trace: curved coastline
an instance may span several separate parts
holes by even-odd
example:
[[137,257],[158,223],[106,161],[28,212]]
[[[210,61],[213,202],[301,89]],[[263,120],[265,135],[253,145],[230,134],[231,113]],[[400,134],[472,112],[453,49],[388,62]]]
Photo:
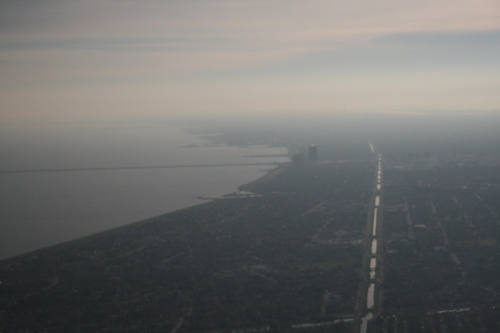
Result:
[[[204,195],[215,197],[224,196],[237,190],[240,185],[249,183],[263,175],[262,171],[276,167],[277,163],[290,161],[285,156],[287,149],[281,145],[252,145],[230,144],[212,144],[212,140],[188,132],[180,127],[131,128],[118,125],[109,128],[101,125],[83,125],[72,128],[72,137],[62,128],[52,126],[37,132],[29,145],[25,145],[16,150],[16,154],[6,154],[0,169],[0,187],[10,189],[2,193],[1,197],[4,209],[0,212],[1,227],[0,240],[0,260],[6,259],[77,239],[196,205],[201,203],[197,197]],[[9,142],[21,142],[26,139],[23,131],[13,131]],[[13,151],[4,144],[1,148],[6,152]],[[95,147],[97,141],[101,146]]]
[[198,202],[189,206],[136,221],[119,226],[94,233],[37,249],[5,258],[0,259],[1,263],[15,262],[29,258],[37,258],[39,254],[49,251],[55,252],[69,246],[83,245],[97,238],[106,236],[121,232],[127,231],[131,228],[137,228],[149,223],[156,223],[161,222],[164,218],[179,214],[181,215],[191,210],[203,208],[208,205],[212,205],[215,201],[219,200],[239,198],[260,197],[260,195],[252,193],[252,195],[237,196],[236,193],[244,191],[247,192],[253,191],[257,185],[267,182],[284,171],[284,169],[290,165],[290,161],[285,163],[280,163],[258,164],[263,165],[275,166],[274,168],[268,169],[266,173],[260,177],[248,183],[239,186],[238,191],[226,194],[222,196],[198,196]]

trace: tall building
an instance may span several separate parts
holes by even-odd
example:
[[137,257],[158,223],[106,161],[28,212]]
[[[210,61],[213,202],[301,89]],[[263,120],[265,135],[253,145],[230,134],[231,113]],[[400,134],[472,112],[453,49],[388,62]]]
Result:
[[317,161],[318,159],[318,154],[317,147],[313,144],[311,144],[308,149],[308,157],[310,161]]

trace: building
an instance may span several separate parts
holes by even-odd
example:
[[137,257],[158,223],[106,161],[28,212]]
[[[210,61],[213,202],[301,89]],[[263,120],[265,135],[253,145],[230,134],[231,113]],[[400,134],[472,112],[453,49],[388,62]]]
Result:
[[308,157],[310,161],[317,161],[318,159],[318,154],[317,147],[313,144],[311,144],[308,149]]

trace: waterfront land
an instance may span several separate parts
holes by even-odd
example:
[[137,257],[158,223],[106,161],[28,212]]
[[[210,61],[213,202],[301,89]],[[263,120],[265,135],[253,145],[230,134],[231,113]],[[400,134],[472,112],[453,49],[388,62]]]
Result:
[[2,262],[0,269],[1,282],[2,326],[4,331],[21,332],[28,330],[69,331],[218,331],[297,327],[320,323],[332,325],[334,321],[346,317],[347,322],[334,324],[339,328],[349,330],[354,312],[362,258],[363,241],[367,207],[372,190],[373,160],[353,163],[315,163],[291,165],[266,182],[257,182],[251,187],[263,196],[228,200],[218,200],[111,231]]
[[[301,161],[281,166],[261,179],[240,188],[257,195],[231,196],[92,236],[0,262],[0,332],[260,332],[498,332],[500,327],[500,157],[497,138],[489,134],[485,144],[473,140],[464,145],[456,145],[457,140],[439,141],[431,147],[425,141],[400,140],[399,145],[381,135],[377,141],[354,141],[350,151],[346,143],[319,141],[320,161]],[[307,145],[301,145],[302,153],[307,154]]]

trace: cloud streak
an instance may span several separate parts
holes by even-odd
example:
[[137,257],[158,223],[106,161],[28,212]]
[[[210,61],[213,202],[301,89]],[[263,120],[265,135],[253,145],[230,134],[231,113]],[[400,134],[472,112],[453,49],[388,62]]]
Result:
[[[11,117],[15,109],[42,115],[42,111],[28,111],[36,104],[39,109],[64,114],[73,101],[77,113],[85,113],[86,106],[100,107],[87,99],[99,100],[103,112],[122,103],[117,98],[148,98],[149,112],[168,115],[181,112],[246,112],[253,107],[258,110],[341,109],[400,107],[406,106],[451,109],[461,105],[473,106],[475,101],[484,107],[493,108],[500,106],[494,92],[498,87],[499,56],[500,4],[490,0],[406,1],[384,0],[375,2],[365,0],[343,1],[240,1],[218,0],[186,1],[78,1],[68,2],[56,0],[39,2],[9,0],[2,3],[0,13],[0,67],[2,74],[0,89],[2,117]],[[133,107],[141,103],[125,103],[123,113],[134,113]],[[53,103],[59,110],[50,109],[50,100],[59,95],[62,103]],[[414,98],[414,91],[426,97]]]

